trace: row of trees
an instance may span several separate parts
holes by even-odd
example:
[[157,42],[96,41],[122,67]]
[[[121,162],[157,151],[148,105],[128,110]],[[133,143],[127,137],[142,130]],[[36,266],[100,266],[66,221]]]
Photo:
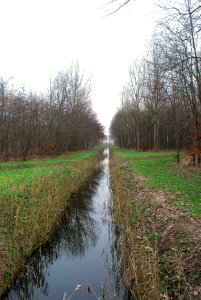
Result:
[[163,20],[159,24],[146,57],[139,61],[135,61],[130,68],[128,84],[123,88],[121,99],[121,106],[118,110],[112,121],[110,130],[115,143],[121,147],[140,149],[144,150],[151,149],[157,150],[168,148],[191,148],[191,155],[200,154],[201,150],[201,28],[200,24],[201,16],[201,7],[197,0],[183,0],[178,2],[178,7],[161,5]]
[[100,140],[104,138],[104,129],[97,119],[96,115],[91,108],[90,93],[90,82],[84,79],[80,73],[78,64],[73,64],[67,71],[59,72],[54,79],[50,81],[50,87],[48,93],[44,95],[35,94],[31,92],[27,93],[23,89],[17,90],[7,81],[0,79],[0,151],[1,159],[7,160],[11,157],[22,158],[26,160],[28,156],[39,155],[57,155],[67,151],[81,150],[96,145]]

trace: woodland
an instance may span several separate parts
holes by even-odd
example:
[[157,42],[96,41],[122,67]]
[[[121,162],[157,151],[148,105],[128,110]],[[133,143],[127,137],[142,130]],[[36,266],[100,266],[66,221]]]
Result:
[[24,88],[17,88],[12,85],[12,78],[8,80],[0,79],[0,157],[1,161],[6,161],[13,159],[26,160],[31,157],[54,156],[70,151],[83,150],[95,145],[104,138],[104,128],[98,120],[92,108],[90,93],[90,80],[85,80],[83,74],[80,72],[78,62],[71,65],[67,71],[60,71],[50,82],[48,92],[42,94],[31,92],[26,92]]
[[[194,164],[200,164],[201,142],[201,34],[201,11],[201,7],[198,1],[185,0],[177,3],[173,6],[163,4],[159,5],[161,18],[158,24],[145,56],[131,64],[127,84],[123,87],[121,95],[121,104],[111,123],[110,131],[116,145],[122,148],[134,149],[138,151],[152,150],[156,151],[164,149],[177,149],[177,159],[179,162],[179,149],[188,150],[187,155]],[[125,5],[130,1],[126,1]]]

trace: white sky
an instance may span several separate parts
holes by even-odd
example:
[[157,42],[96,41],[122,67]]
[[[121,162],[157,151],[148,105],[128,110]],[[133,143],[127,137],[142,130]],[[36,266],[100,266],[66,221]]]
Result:
[[130,63],[144,51],[147,41],[153,31],[154,7],[154,0],[135,0],[116,14],[103,18],[108,12],[117,7],[117,2],[114,7],[105,4],[110,1],[103,0],[0,0],[1,13],[0,22],[1,33],[0,60],[0,77],[7,79],[13,75],[18,86],[25,84],[25,88],[40,91],[46,91],[50,76],[63,69],[67,69],[73,60],[78,60],[87,77],[92,76],[92,95],[93,107],[97,114],[99,119],[108,132],[109,125],[119,103],[121,90],[128,78],[128,71]]

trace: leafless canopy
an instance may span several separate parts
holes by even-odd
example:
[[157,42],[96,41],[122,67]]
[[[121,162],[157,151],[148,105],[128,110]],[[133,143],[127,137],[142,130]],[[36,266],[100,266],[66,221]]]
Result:
[[132,0],[128,0],[121,2],[123,1],[116,0],[112,0],[108,2],[107,5],[115,4],[116,2],[117,6],[114,10],[111,11],[113,12],[108,13],[107,16],[111,15],[119,11],[120,10],[130,2]]
[[178,2],[166,0],[164,4],[160,4],[162,19],[160,20],[146,56],[141,62],[135,63],[129,73],[129,81],[123,89],[121,105],[111,124],[111,133],[115,141],[120,147],[148,149],[175,148],[179,151],[179,147],[192,149],[189,151],[195,160],[201,161],[201,22],[201,7],[197,0],[182,0]]
[[6,160],[13,158],[20,158],[26,160],[29,156],[40,155],[57,155],[69,151],[85,149],[94,145],[104,137],[104,128],[99,122],[96,115],[93,111],[91,106],[90,91],[90,80],[84,80],[84,75],[80,72],[78,64],[74,64],[67,70],[59,72],[51,81],[48,93],[41,95],[31,92],[27,93],[24,89],[15,89],[10,83],[10,81],[6,81],[0,78],[0,160]]

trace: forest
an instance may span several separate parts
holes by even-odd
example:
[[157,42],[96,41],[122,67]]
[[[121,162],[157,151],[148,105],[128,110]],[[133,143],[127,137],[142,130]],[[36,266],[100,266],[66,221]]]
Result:
[[0,79],[0,157],[2,161],[7,161],[10,159],[17,159],[26,160],[31,157],[46,156],[55,156],[70,151],[83,150],[92,147],[101,141],[104,137],[104,128],[98,120],[96,115],[93,111],[90,96],[90,80],[85,80],[83,74],[80,72],[78,62],[71,65],[67,71],[60,71],[50,82],[49,88],[46,94],[42,94],[33,92],[26,92],[24,88],[17,88],[12,85],[12,78],[9,80]]
[[201,143],[201,47],[200,6],[197,1],[186,0],[176,6],[160,5],[161,20],[158,22],[157,27],[148,48],[146,56],[134,61],[130,67],[128,80],[121,93],[121,104],[111,123],[110,131],[116,145],[122,148],[126,148],[140,150],[152,150],[157,151],[163,149],[177,149],[179,154],[179,149],[188,150],[187,155],[192,159],[194,163],[200,163]]

